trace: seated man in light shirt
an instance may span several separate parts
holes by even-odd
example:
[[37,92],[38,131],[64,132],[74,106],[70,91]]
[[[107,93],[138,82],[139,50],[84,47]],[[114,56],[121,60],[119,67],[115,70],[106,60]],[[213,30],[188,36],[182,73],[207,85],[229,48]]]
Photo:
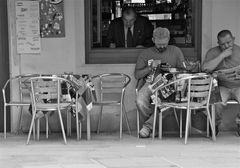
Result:
[[149,75],[151,76],[153,70],[161,63],[169,64],[172,68],[185,69],[184,64],[185,60],[182,52],[177,46],[168,45],[170,38],[170,33],[168,29],[159,27],[153,31],[153,35],[152,40],[155,45],[154,47],[151,47],[141,52],[137,60],[135,68],[135,78],[142,84],[139,90],[136,101],[138,110],[145,121],[141,130],[140,131],[140,137],[145,138],[150,137],[151,131],[152,133],[153,123],[154,105],[151,104],[151,97],[152,93],[148,86],[153,82],[150,80]]
[[[217,37],[218,41],[218,46],[212,48],[207,52],[206,57],[202,65],[202,70],[209,73],[213,73],[215,71],[224,71],[228,70],[232,68],[237,68],[240,64],[240,46],[239,46],[233,43],[235,39],[230,30],[223,30],[218,33]],[[218,134],[222,119],[222,110],[227,101],[231,99],[234,99],[240,103],[240,80],[231,80],[226,78],[226,75],[222,75],[218,76],[218,85],[219,87],[222,100],[222,104],[217,104],[216,107],[216,135]]]

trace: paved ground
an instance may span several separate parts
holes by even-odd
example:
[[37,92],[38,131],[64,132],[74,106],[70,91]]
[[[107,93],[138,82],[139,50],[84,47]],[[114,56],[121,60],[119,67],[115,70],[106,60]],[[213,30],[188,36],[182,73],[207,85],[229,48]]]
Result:
[[26,145],[27,134],[19,135],[9,134],[7,140],[3,139],[3,134],[0,134],[0,167],[3,168],[181,168],[236,168],[240,167],[240,137],[238,137],[233,133],[220,133],[215,142],[203,136],[198,136],[190,137],[187,145],[184,145],[184,139],[181,139],[176,136],[164,136],[163,140],[139,139],[135,137],[124,134],[122,141],[118,140],[118,133],[114,134],[101,134],[99,135],[93,134],[91,142],[85,140],[86,135],[83,136],[83,140],[76,141],[75,136],[68,138],[68,144],[64,146],[61,134],[50,134],[49,139],[45,139],[44,134],[41,135],[40,141],[31,140],[29,145]]

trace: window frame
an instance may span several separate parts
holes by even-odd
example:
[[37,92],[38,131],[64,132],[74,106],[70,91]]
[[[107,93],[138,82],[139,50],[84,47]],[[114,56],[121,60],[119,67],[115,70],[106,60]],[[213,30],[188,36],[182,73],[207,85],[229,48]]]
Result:
[[[84,6],[86,10],[85,11],[85,64],[135,64],[138,56],[140,52],[145,49],[138,49],[130,48],[132,49],[122,48],[117,48],[113,49],[107,48],[91,48],[91,35],[92,29],[91,22],[92,18],[91,14],[92,12],[91,8],[92,4],[91,5],[91,0],[84,0]],[[193,39],[194,43],[194,47],[179,47],[182,51],[186,59],[194,61],[198,60],[201,61],[201,57],[202,37],[202,0],[192,0],[194,1],[193,10],[193,21],[194,27],[193,31],[194,36]]]

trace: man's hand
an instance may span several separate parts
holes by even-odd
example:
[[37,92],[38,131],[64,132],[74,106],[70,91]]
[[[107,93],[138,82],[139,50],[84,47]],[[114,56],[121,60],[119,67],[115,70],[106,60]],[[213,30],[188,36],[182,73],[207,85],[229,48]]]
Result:
[[162,64],[161,63],[161,60],[153,60],[151,67],[154,69],[156,69],[158,65]]
[[221,53],[221,55],[223,59],[232,55],[232,47],[230,47],[228,48]]

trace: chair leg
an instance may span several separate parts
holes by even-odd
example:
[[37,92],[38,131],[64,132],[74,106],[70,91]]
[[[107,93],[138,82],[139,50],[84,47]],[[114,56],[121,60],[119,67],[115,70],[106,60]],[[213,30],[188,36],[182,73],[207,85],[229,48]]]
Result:
[[[156,125],[157,111],[157,104],[155,104],[154,113],[153,127],[152,134],[152,139],[156,138],[155,137],[155,131]],[[157,103],[157,102],[156,101],[156,103]]]
[[[77,141],[79,141],[80,135],[79,135],[79,118],[78,115],[80,115],[78,114],[77,109],[79,109],[76,107],[76,132],[77,132]],[[77,104],[77,103],[76,103]],[[76,106],[77,106],[77,105]]]
[[69,112],[70,114],[70,110],[71,109],[67,108],[67,115],[66,113],[67,121],[67,136],[71,136],[70,133],[71,135],[70,131],[71,133],[70,127],[70,125],[69,127],[71,120],[70,122],[71,118],[70,120],[70,116]]
[[208,115],[207,116],[207,124],[206,122],[207,126],[206,127],[207,137],[209,137],[209,125],[210,119]]
[[162,112],[160,112],[159,115],[159,139],[162,139]]
[[23,111],[23,106],[20,106],[20,113],[18,123],[18,128],[17,132],[18,134],[22,132],[21,124]]
[[[27,144],[28,145],[30,140],[31,134],[33,127],[34,124],[35,126],[35,120],[36,112],[34,109],[32,116],[32,118],[30,126],[28,136],[26,145]],[[35,133],[34,136],[35,138]],[[35,128],[34,127],[34,129],[35,129]],[[34,132],[35,132],[35,131],[34,130]]]
[[7,119],[6,114],[6,105],[4,105],[4,139],[6,139],[6,117]]
[[215,133],[216,133],[215,126],[216,126],[215,119],[215,106],[213,103],[211,106],[211,110],[212,118],[209,119],[212,119],[213,128]]
[[48,134],[49,136],[48,132],[49,134],[49,126],[48,115],[46,113],[45,117],[46,127],[46,139],[48,139]]
[[174,113],[174,114],[178,127],[180,127],[179,121],[178,118],[176,111],[175,107],[174,109],[173,107]]
[[48,134],[49,134],[53,133],[51,131],[51,129],[52,131],[51,126],[49,122],[49,115],[48,117]]
[[190,125],[191,115],[191,110],[189,109],[187,109],[186,123],[185,130],[185,144],[187,144],[187,140],[189,131],[189,125],[190,127],[189,123]]
[[99,117],[98,121],[97,134],[99,134],[101,125],[102,115],[103,105],[101,105]]
[[67,126],[66,135],[69,136],[69,117],[68,112],[69,114],[69,109],[67,107],[66,111],[67,109],[66,118],[66,122],[67,120],[66,126],[67,124],[66,128]]
[[[192,132],[192,126],[191,128],[192,124],[191,117],[190,115],[189,124],[189,136],[191,136]],[[191,111],[191,110],[190,109],[190,111]]]
[[68,113],[68,118],[69,116],[68,120],[69,118],[68,122],[69,120],[69,126],[68,124],[69,128],[69,136],[73,135],[72,134],[72,128],[71,124],[72,126],[71,121],[72,123],[71,117],[72,117],[70,113]]
[[62,118],[61,112],[58,108],[58,112],[61,126],[63,137],[65,145],[66,144],[67,144],[65,132],[63,123]]
[[[215,134],[213,135],[217,135],[216,134],[215,126],[216,126],[215,119],[215,113],[216,115],[215,110],[215,106],[213,103],[212,107],[213,105],[212,109],[213,107],[211,114],[212,112],[212,120],[213,130],[215,131],[213,131]],[[215,137],[215,142],[216,140],[216,136]]]
[[137,120],[137,138],[139,138],[140,126],[140,118],[138,109],[136,110]]
[[36,140],[36,119],[34,119],[33,128],[33,139]]
[[180,108],[180,138],[182,138],[182,110]]
[[38,118],[37,121],[37,139],[39,142],[40,134],[40,118]]
[[90,140],[91,138],[91,120],[90,111],[87,111],[87,140]]
[[[213,112],[212,114],[213,117],[214,116],[213,118],[212,116],[212,120],[211,118],[210,111],[207,107],[206,110],[207,108],[207,114],[210,119],[209,122],[210,122],[210,126],[212,131],[212,137],[213,141],[216,141],[215,128],[215,115],[214,114]],[[214,122],[213,119],[214,118]]]
[[119,137],[120,135],[120,141],[122,138],[122,124],[123,120],[122,122],[123,118],[123,105],[121,102],[120,107],[121,105],[120,109],[121,107],[120,112],[120,128],[119,135],[120,133]]
[[129,121],[126,110],[124,103],[123,105],[124,111],[123,109],[124,113],[123,112],[124,116],[127,126],[129,134],[130,135],[131,135],[131,131],[129,123]]
[[79,122],[79,137],[81,140],[82,136],[82,124],[80,120]]

